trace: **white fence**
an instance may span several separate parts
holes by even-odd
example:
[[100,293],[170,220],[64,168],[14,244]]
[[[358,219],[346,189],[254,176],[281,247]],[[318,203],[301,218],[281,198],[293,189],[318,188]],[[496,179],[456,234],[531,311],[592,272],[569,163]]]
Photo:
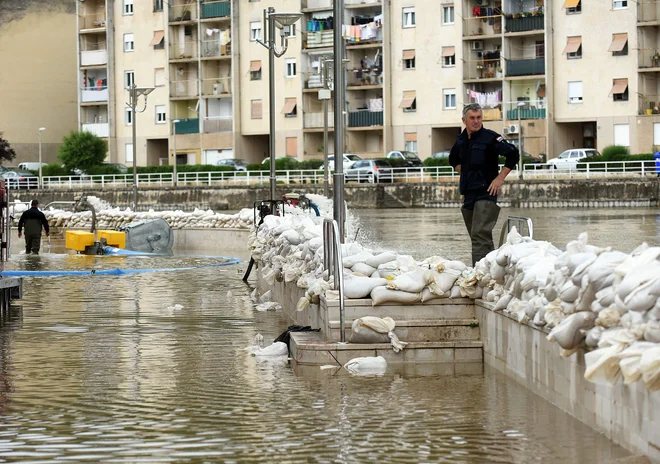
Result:
[[[660,171],[660,167],[656,168],[655,161],[628,161],[626,162],[615,162],[583,163],[571,169],[555,169],[549,164],[529,164],[524,166],[523,179],[618,178],[624,177],[635,178],[657,176]],[[251,185],[268,184],[270,180],[270,172],[266,170],[258,171],[178,172],[177,180],[178,186],[221,185]],[[51,176],[43,178],[44,188],[85,188],[125,187],[133,185],[133,174],[129,173],[116,175],[68,176],[59,177]],[[409,168],[392,168],[392,175],[394,182],[447,182],[458,181],[459,173],[449,166]],[[315,170],[293,170],[277,172],[277,182],[283,184],[314,184],[323,182],[323,169]],[[137,184],[145,186],[171,186],[173,182],[173,173],[159,173],[157,174],[137,174]],[[519,171],[512,171],[508,179],[518,178]]]

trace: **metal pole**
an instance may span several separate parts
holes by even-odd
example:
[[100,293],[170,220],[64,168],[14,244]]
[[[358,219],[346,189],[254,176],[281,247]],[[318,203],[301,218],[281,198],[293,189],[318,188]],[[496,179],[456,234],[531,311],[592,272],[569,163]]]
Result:
[[345,104],[344,85],[344,68],[343,64],[344,50],[343,38],[341,33],[344,14],[344,0],[334,0],[334,10],[333,14],[334,20],[334,92],[334,165],[335,170],[333,179],[334,183],[333,212],[333,217],[338,225],[340,242],[344,244],[345,226],[344,187],[343,159],[344,151],[344,108]]
[[518,129],[519,163],[519,179],[523,181],[523,156],[522,137],[521,114],[521,106],[518,106]]
[[38,171],[39,177],[39,181],[38,185],[39,189],[43,188],[42,173],[42,131],[43,130],[39,129],[39,167]]
[[176,138],[176,122],[173,122],[173,184],[176,188],[178,182],[177,175],[177,159]]
[[270,134],[269,139],[270,169],[270,200],[276,200],[276,172],[275,161],[276,157],[275,152],[275,63],[274,65],[275,57],[275,31],[274,18],[270,15],[276,11],[273,7],[268,7],[268,28],[267,32],[268,36],[265,41],[269,47],[269,130]]
[[328,154],[328,127],[329,123],[328,118],[328,100],[324,98],[323,102],[324,120],[324,131],[323,135],[324,153],[324,195],[329,199],[329,177]]
[[137,210],[138,197],[137,186],[136,142],[136,111],[137,87],[134,83],[131,87],[130,96],[130,104],[132,111],[132,148],[133,160],[132,158],[133,166],[133,211]]

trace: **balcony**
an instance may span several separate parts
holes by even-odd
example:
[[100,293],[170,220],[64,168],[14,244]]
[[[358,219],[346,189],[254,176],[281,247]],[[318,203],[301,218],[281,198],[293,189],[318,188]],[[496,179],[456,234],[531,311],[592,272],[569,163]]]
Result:
[[304,72],[306,73],[301,73],[303,77],[304,87],[306,89],[314,89],[316,90],[324,88],[323,87],[322,75],[317,72]]
[[638,115],[656,115],[660,114],[660,95],[638,95],[639,103],[639,108]]
[[224,77],[222,78],[204,79],[202,82],[202,95],[207,97],[214,96],[231,96],[232,91],[231,86],[231,77]]
[[308,31],[306,35],[306,39],[303,44],[303,48],[308,49],[320,48],[333,47],[333,39],[334,35],[333,30],[329,30],[315,31]]
[[545,74],[545,63],[544,58],[537,58],[533,59],[513,60],[506,60],[506,77],[513,76],[540,75]]
[[198,82],[195,78],[194,80],[190,80],[170,81],[170,98],[191,98],[199,96]]
[[503,76],[502,74],[501,59],[499,58],[490,58],[492,59],[468,60],[463,62],[463,80],[485,80],[490,79],[497,80],[501,80]]
[[94,14],[82,14],[78,16],[79,23],[79,28],[80,32],[97,32],[106,28],[106,16],[104,12]]
[[660,53],[654,50],[638,50],[638,66],[641,72],[644,69],[653,70],[656,68],[660,68]]
[[226,116],[222,117],[218,116],[219,117],[208,117],[204,118],[204,133],[230,132],[234,129],[232,127],[233,121],[232,116]]
[[509,120],[519,120],[517,119],[525,120],[546,119],[546,110],[545,106],[546,104],[544,99],[539,99],[537,100],[527,101],[524,106],[518,108],[519,101],[509,102],[505,102],[506,114],[506,119]]
[[531,31],[540,31],[544,30],[544,14],[538,14],[536,15],[532,15],[520,17],[509,17],[507,14],[505,21],[505,33],[515,33]]
[[229,17],[231,13],[231,6],[230,2],[226,1],[213,1],[209,2],[203,2],[201,5],[201,15],[202,19]]
[[231,44],[228,42],[222,45],[220,39],[215,39],[213,40],[208,40],[202,41],[201,47],[201,55],[202,59],[207,59],[222,58],[224,57],[229,58],[231,55]]
[[348,69],[346,75],[346,86],[356,88],[364,86],[368,87],[375,86],[382,86],[383,82],[382,68],[370,68],[368,69]]
[[107,85],[100,85],[102,86],[83,87],[81,91],[81,103],[100,102],[108,102],[108,90]]
[[[324,113],[320,112],[305,112],[303,118],[304,116],[304,129],[320,129],[324,128]],[[333,129],[334,125],[334,111],[328,111],[328,127]]]
[[490,37],[500,36],[502,29],[502,15],[493,15],[491,16],[468,17],[463,19],[463,36],[471,38]]
[[190,118],[188,119],[180,119],[178,123],[175,123],[176,129],[176,135],[183,134],[190,134],[199,133],[199,118]]
[[109,123],[91,123],[89,124],[82,124],[82,131],[91,133],[99,137],[109,137]]
[[96,50],[80,51],[80,66],[96,66],[107,65],[108,58],[107,54],[107,50],[103,49],[104,50]]
[[169,4],[169,23],[178,22],[182,22],[193,21],[198,19],[197,14],[197,8],[196,2],[191,3],[178,4]]
[[349,112],[349,120],[348,127],[362,127],[383,126],[383,111],[376,111],[361,110],[357,111],[353,111]]
[[174,61],[180,60],[181,61],[192,60],[197,58],[198,45],[196,40],[191,40],[183,42],[175,42],[169,44],[169,60]]

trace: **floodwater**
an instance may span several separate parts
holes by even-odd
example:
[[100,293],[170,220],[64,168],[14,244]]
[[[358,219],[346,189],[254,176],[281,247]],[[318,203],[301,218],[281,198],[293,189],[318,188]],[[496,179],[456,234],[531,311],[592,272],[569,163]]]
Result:
[[[220,259],[183,254],[167,257],[92,257],[47,253],[37,257],[14,256],[7,267],[13,269],[50,270],[156,269],[160,271],[119,276],[69,276],[24,278],[24,299],[0,328],[0,462],[194,462],[375,462],[522,463],[613,462],[629,453],[506,377],[478,365],[390,367],[381,377],[354,377],[341,370],[308,367],[295,369],[283,362],[262,362],[243,351],[259,332],[270,342],[289,325],[281,312],[257,312],[248,298],[253,288],[240,280],[246,264],[219,267]],[[362,231],[371,230],[369,237],[376,245],[418,254],[439,251],[464,253],[462,225],[450,210],[358,211]],[[566,241],[586,227],[607,237],[620,237],[620,249],[633,247],[632,241],[658,237],[652,229],[657,213],[637,214],[635,209],[612,217],[595,210],[583,214],[572,232],[557,227],[557,241]],[[551,238],[552,224],[575,216],[537,210],[539,238]],[[636,237],[629,236],[634,229],[646,230]],[[449,237],[454,244],[436,243]],[[630,231],[621,229],[621,224],[630,224]]]

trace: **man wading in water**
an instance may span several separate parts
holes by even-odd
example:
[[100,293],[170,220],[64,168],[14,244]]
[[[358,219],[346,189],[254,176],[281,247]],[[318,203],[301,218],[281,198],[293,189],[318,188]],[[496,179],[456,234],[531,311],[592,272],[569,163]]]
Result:
[[39,253],[42,230],[42,226],[45,231],[47,236],[49,236],[49,224],[44,214],[38,208],[38,200],[32,200],[31,204],[31,208],[24,212],[21,217],[18,224],[18,237],[22,237],[22,230],[25,226],[26,255],[31,253],[37,254]]
[[[459,193],[464,196],[464,203],[461,210],[472,244],[472,257],[473,265],[494,249],[492,234],[500,209],[497,203],[497,196],[506,177],[517,164],[519,154],[517,148],[503,139],[499,134],[483,127],[482,119],[483,113],[480,104],[470,104],[464,107],[462,120],[467,128],[460,134],[450,152],[449,164],[460,173]],[[499,155],[506,158],[505,165],[498,174]]]

